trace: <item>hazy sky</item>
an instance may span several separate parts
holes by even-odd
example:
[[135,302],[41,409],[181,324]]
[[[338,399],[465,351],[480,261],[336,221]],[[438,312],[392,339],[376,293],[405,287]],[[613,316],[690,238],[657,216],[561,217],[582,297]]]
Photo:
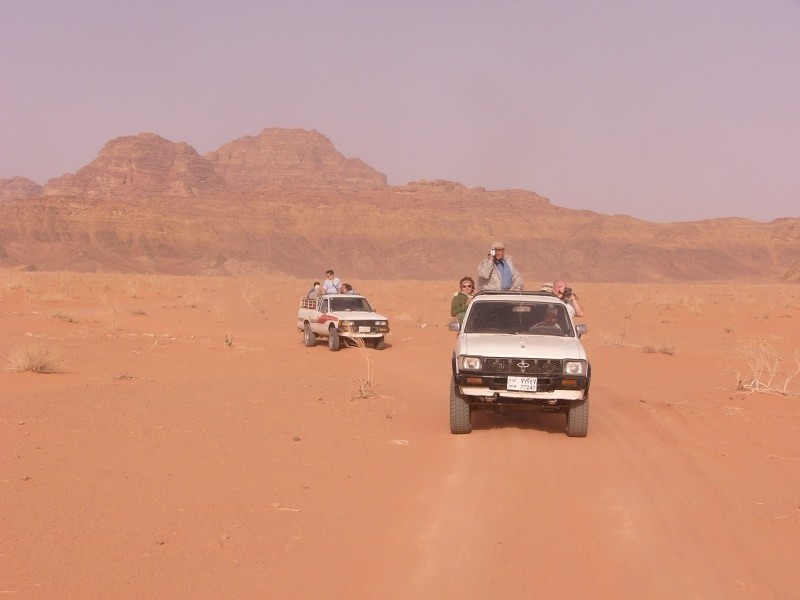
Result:
[[148,132],[191,145],[201,154],[268,127],[316,129],[347,157],[357,157],[386,175],[393,186],[421,179],[446,179],[490,189],[523,188],[545,195],[556,205],[658,221],[682,221],[734,215],[764,221],[784,216],[800,217],[800,0],[406,0],[392,3],[373,0],[230,0],[224,1],[0,0],[0,179],[20,175],[41,183],[90,163],[110,138]]

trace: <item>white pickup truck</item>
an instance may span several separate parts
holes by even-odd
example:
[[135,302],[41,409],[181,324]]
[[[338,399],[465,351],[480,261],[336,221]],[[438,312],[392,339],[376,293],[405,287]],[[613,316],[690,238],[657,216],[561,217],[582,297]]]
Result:
[[303,334],[304,344],[309,347],[316,346],[318,338],[327,338],[330,351],[338,351],[342,344],[343,338],[362,339],[365,345],[381,350],[384,346],[384,337],[389,331],[389,323],[387,317],[374,312],[367,299],[363,296],[355,294],[330,294],[314,299],[303,298],[298,312],[297,327]]
[[566,434],[571,437],[585,437],[588,431],[591,367],[580,337],[587,332],[587,325],[574,323],[564,303],[551,294],[544,292],[498,292],[480,292],[471,300],[462,325],[455,323],[450,328],[459,331],[452,359],[452,375],[450,383],[450,427],[453,434],[467,434],[471,432],[471,412],[477,409],[503,411],[514,409],[526,409],[566,414]]

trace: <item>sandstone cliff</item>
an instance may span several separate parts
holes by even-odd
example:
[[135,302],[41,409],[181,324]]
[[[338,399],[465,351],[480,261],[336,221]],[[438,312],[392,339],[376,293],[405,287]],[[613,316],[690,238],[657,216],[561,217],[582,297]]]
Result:
[[150,133],[145,133],[135,136],[119,137],[108,142],[94,161],[76,173],[49,180],[44,187],[44,195],[49,196],[64,196],[86,198],[108,195],[149,195],[154,194],[184,196],[225,190],[225,180],[214,172],[213,166],[186,143],[175,143]]
[[386,186],[386,177],[356,158],[346,158],[337,151],[329,139],[315,131],[267,128],[258,136],[246,136],[224,145],[216,151],[205,155],[216,171],[226,182],[230,190],[249,191],[287,187],[302,187],[306,188],[324,186],[330,188],[356,189],[364,187]]
[[28,179],[23,177],[15,177],[8,179],[0,179],[0,201],[14,199],[22,199],[40,196],[43,192],[43,187]]

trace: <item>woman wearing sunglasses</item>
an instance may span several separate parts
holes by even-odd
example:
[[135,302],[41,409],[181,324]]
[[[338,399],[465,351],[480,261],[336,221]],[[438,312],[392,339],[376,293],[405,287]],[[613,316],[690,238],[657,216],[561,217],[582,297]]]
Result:
[[451,316],[456,317],[460,323],[463,319],[468,306],[474,294],[474,290],[475,284],[473,278],[466,276],[461,278],[459,285],[459,292],[453,298],[451,304]]

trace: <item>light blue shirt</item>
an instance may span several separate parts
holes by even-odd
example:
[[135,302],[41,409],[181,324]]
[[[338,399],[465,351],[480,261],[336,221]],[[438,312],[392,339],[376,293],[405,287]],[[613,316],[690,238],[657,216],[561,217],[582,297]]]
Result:
[[497,269],[500,275],[501,285],[501,290],[510,290],[512,283],[512,275],[511,270],[504,260],[500,260],[495,263]]

